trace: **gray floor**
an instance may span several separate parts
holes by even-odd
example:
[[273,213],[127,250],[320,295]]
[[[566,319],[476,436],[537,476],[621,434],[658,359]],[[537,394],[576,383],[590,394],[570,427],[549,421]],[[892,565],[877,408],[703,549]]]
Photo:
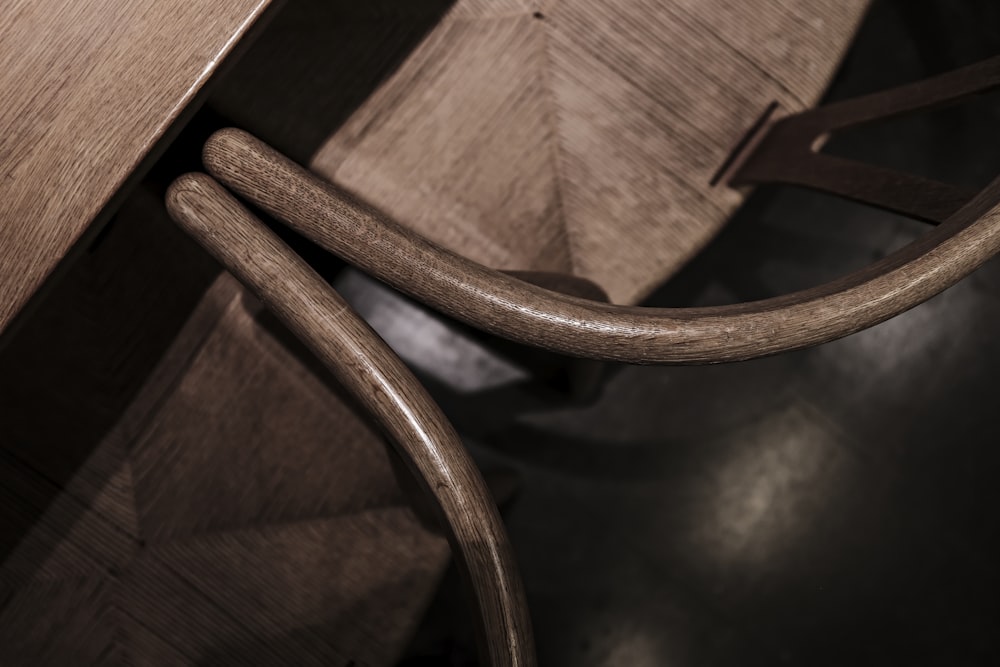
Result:
[[[575,399],[527,376],[511,355],[406,303],[356,273],[343,274],[337,284],[420,371],[487,469],[515,470],[522,484],[505,513],[526,581],[542,665],[608,665],[885,664],[960,665],[1000,664],[1000,523],[997,519],[1000,461],[993,376],[1000,366],[1000,266],[994,260],[966,281],[922,306],[869,331],[820,348],[742,364],[695,368],[609,367],[594,397]],[[657,305],[717,304],[761,298],[817,284],[873,261],[926,231],[921,223],[820,195],[776,187],[756,194],[711,249],[649,301]],[[879,0],[831,93],[832,100],[884,88],[1000,53],[1000,7],[992,2]],[[968,105],[836,137],[825,150],[980,187],[1000,173],[1000,98],[987,96]],[[445,590],[414,649],[411,664],[465,664],[470,654],[468,637],[461,634],[460,598]]]

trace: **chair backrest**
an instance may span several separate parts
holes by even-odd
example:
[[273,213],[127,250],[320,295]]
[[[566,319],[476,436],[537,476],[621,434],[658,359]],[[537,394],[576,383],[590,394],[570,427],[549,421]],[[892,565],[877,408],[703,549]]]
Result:
[[921,303],[968,275],[1000,250],[1000,177],[935,229],[879,261],[824,285],[766,300],[706,308],[644,308],[615,305],[564,295],[491,269],[425,239],[296,164],[245,132],[230,129],[217,132],[206,144],[203,158],[210,172],[224,184],[324,248],[409,295],[460,320],[509,339],[576,356],[637,363],[691,364],[742,360],[823,343],[877,324]]

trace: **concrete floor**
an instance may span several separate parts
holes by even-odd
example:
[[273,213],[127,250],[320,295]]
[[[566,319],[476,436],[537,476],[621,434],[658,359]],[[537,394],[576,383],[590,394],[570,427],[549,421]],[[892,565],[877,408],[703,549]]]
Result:
[[[1000,665],[1000,523],[998,519],[1000,454],[993,375],[1000,367],[1000,265],[994,260],[955,288],[889,323],[823,347],[737,365],[685,368],[610,367],[593,398],[573,399],[534,380],[506,353],[414,307],[355,273],[344,273],[336,283],[420,371],[487,469],[512,469],[522,482],[504,512],[525,578],[542,666],[833,664]],[[783,188],[759,190],[708,251],[649,300],[657,305],[715,304],[757,299],[817,284],[878,259],[927,230],[921,223],[817,194]],[[991,2],[878,0],[829,96],[836,100],[902,83],[1000,53],[1000,7]],[[988,95],[965,106],[836,136],[826,151],[980,187],[1000,173],[1000,98]],[[467,664],[472,654],[457,592],[446,587],[413,648],[410,664]]]

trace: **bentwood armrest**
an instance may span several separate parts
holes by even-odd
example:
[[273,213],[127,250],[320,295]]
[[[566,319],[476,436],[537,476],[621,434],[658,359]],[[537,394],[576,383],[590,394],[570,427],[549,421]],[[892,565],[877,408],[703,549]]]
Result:
[[316,354],[344,387],[369,411],[400,451],[417,478],[434,498],[457,560],[474,601],[480,627],[479,644],[484,664],[530,666],[535,664],[532,634],[522,585],[501,519],[482,477],[446,418],[397,356],[309,266],[209,176],[192,174],[179,178],[168,191],[167,204],[173,218],[255,294]]
[[488,268],[446,250],[412,232],[296,164],[245,132],[230,129],[217,132],[205,145],[204,158],[208,170],[227,186],[329,251],[405,293],[460,320],[506,338],[571,355],[632,363],[689,364],[743,360],[824,343],[880,323],[913,307],[948,288],[1000,251],[1000,180],[995,181],[950,218],[908,246],[863,269],[819,287],[766,300],[719,307],[674,309],[623,307],[558,294]]

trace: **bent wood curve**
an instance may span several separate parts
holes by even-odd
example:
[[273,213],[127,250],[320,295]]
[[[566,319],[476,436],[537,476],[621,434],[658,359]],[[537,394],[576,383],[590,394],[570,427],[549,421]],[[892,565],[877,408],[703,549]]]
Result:
[[460,320],[506,338],[566,354],[620,362],[652,364],[693,364],[744,360],[824,343],[880,323],[917,305],[957,282],[1000,251],[1000,178],[942,224],[904,248],[867,267],[819,287],[759,301],[719,307],[667,309],[617,306],[555,293],[482,266],[430,242],[297,165],[246,132],[228,128],[215,133],[205,145],[203,157],[209,171],[236,192],[329,251],[405,293]]
[[506,533],[496,507],[479,472],[447,419],[405,365],[350,307],[307,264],[217,183],[204,174],[188,174],[176,180],[167,193],[167,205],[172,217],[257,296],[315,353],[336,378],[371,414],[388,435],[435,503],[478,614],[479,647],[483,664],[532,667],[535,663],[532,633],[523,588]]

